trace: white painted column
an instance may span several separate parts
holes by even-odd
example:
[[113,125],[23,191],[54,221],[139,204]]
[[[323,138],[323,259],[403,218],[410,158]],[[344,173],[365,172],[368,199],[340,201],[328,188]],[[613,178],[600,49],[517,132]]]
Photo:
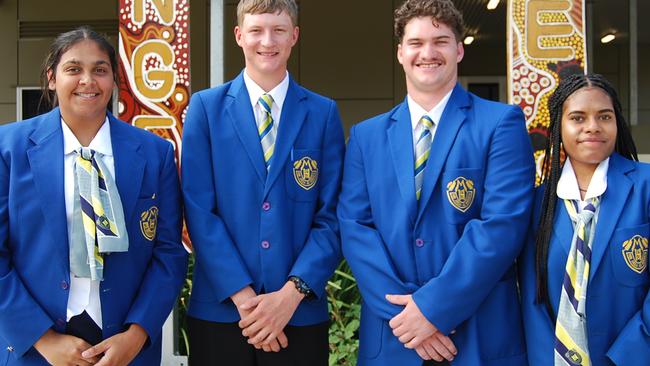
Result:
[[[223,55],[224,51],[224,0],[210,0],[210,48],[209,52],[210,72],[210,87],[218,86],[223,83],[224,67],[224,59]],[[174,317],[172,312],[163,326],[162,343],[162,355],[161,366],[188,366],[187,356],[181,356],[177,354],[178,331]]]
[[224,0],[210,0],[210,52],[210,86],[212,87],[220,85],[224,82],[224,28]]
[[638,31],[637,0],[629,0],[629,32],[630,36],[629,38],[630,42],[629,46],[630,50],[630,72],[629,76],[630,88],[630,101],[629,105],[630,111],[630,125],[638,125]]
[[178,331],[176,324],[176,320],[173,311],[163,325],[162,338],[162,351],[161,366],[188,366],[188,360],[187,356],[178,355],[177,347]]

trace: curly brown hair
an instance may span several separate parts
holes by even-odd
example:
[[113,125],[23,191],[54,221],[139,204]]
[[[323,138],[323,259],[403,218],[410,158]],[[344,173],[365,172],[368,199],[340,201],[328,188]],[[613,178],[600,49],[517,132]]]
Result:
[[404,35],[404,29],[406,25],[411,19],[421,17],[431,17],[437,22],[442,23],[450,27],[453,31],[457,41],[461,40],[465,32],[462,15],[457,9],[451,0],[406,0],[401,6],[394,11],[394,34],[400,44]]

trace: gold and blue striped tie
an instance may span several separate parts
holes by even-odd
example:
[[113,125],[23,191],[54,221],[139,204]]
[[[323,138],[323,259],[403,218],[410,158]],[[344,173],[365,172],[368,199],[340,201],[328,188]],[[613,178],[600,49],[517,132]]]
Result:
[[70,270],[76,277],[87,277],[93,280],[102,280],[104,263],[103,253],[128,251],[128,236],[126,232],[122,204],[114,181],[110,175],[106,175],[107,169],[97,157],[98,153],[88,148],[82,147],[78,153],[75,165],[75,195],[72,232],[70,247]]
[[591,257],[591,250],[596,224],[595,224],[599,202],[599,198],[593,198],[579,214],[577,211],[576,202],[569,200],[564,200],[565,206],[574,225],[574,233],[565,268],[565,272],[561,292],[556,323],[554,362],[555,366],[591,366],[588,347],[586,316],[585,308]]
[[273,98],[268,94],[264,94],[259,98],[259,103],[263,110],[263,119],[257,123],[258,132],[264,156],[264,160],[268,172],[270,168],[270,162],[273,155],[276,135],[273,118],[271,113],[271,109],[273,104]]
[[414,172],[415,176],[415,181],[416,199],[419,201],[423,184],[424,172],[430,153],[430,149],[432,141],[432,135],[431,131],[433,127],[433,120],[425,114],[419,121],[423,128],[421,133],[417,141],[415,149],[415,168]]

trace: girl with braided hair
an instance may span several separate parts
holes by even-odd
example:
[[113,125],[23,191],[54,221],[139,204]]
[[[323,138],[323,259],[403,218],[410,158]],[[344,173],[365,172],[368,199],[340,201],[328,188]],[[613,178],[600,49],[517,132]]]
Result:
[[650,365],[650,275],[648,271],[648,238],[650,234],[650,166],[638,162],[637,153],[616,92],[606,79],[596,74],[575,74],[562,80],[548,103],[551,118],[548,141],[542,168],[542,185],[537,188],[533,230],[519,261],[522,303],[530,366],[565,365]]

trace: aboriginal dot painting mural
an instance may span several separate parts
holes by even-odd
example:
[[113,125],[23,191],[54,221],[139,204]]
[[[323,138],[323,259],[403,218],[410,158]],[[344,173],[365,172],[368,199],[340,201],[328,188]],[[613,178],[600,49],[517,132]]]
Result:
[[508,72],[509,102],[520,106],[525,114],[526,124],[532,141],[537,169],[537,182],[538,184],[543,158],[543,148],[547,139],[550,120],[547,105],[548,99],[556,88],[560,80],[574,73],[584,73],[587,68],[586,60],[584,0],[509,0],[508,5]]
[[[119,64],[120,70],[118,112],[118,118],[133,125],[150,131],[168,140],[173,144],[178,162],[182,151],[181,139],[184,119],[190,96],[190,77],[189,0],[119,0]],[[185,230],[184,241],[189,247],[189,241]]]

